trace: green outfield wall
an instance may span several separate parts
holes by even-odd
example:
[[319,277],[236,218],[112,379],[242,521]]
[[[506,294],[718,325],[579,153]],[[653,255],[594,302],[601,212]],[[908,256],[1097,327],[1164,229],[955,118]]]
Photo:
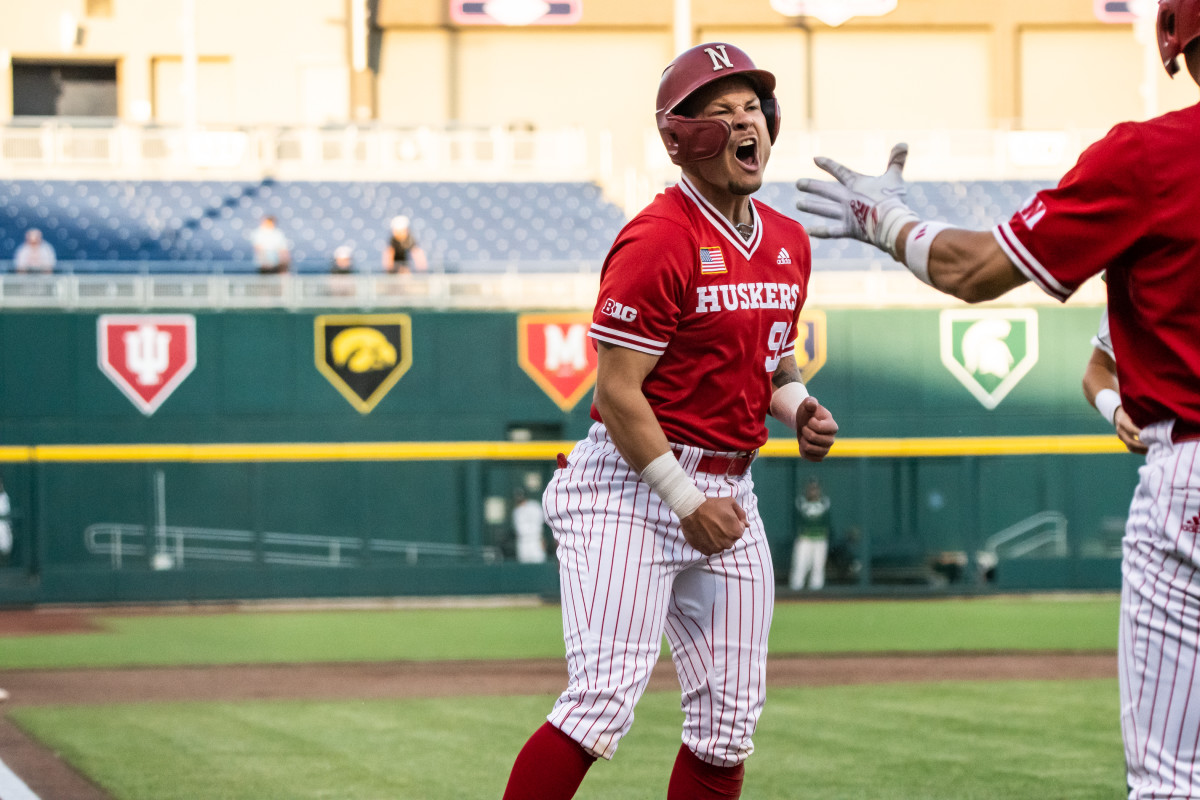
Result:
[[[554,566],[516,564],[511,557],[508,506],[517,487],[537,493],[552,473],[555,455],[587,432],[592,365],[580,315],[411,311],[362,314],[278,311],[125,313],[6,311],[0,318],[0,473],[11,499],[15,546],[0,571],[0,603],[76,602],[541,592],[558,591]],[[977,308],[831,311],[808,314],[800,351],[810,389],[835,415],[842,429],[832,457],[818,466],[798,461],[786,430],[771,421],[771,439],[753,469],[779,575],[788,569],[797,487],[818,476],[832,499],[836,540],[850,540],[862,569],[838,579],[850,589],[887,589],[900,586],[1025,590],[1118,587],[1119,539],[1140,459],[1124,452],[1108,427],[1081,397],[1080,380],[1100,312],[1096,307]]]

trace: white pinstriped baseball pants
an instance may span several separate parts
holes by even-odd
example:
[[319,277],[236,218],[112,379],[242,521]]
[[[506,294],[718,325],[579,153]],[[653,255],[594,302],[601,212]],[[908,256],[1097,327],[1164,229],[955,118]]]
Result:
[[682,691],[683,741],[701,760],[719,766],[736,766],[753,752],[752,736],[763,707],[768,634],[774,605],[774,572],[750,474],[726,477],[694,472],[702,451],[688,446],[678,459],[706,496],[734,496],[747,514],[750,527],[735,547],[707,558],[686,543],[676,517],[621,458],[602,424],[594,424],[588,436],[573,448],[567,467],[558,469],[544,492],[543,506],[557,541],[569,682],[547,719],[595,756],[611,759],[634,717],[634,706],[643,694],[666,633]]
[[1123,546],[1124,553],[1119,656],[1121,698],[1121,720],[1131,800],[1200,797],[1200,571],[1200,441],[1171,442],[1171,421],[1144,427],[1140,438],[1150,447],[1130,509]]

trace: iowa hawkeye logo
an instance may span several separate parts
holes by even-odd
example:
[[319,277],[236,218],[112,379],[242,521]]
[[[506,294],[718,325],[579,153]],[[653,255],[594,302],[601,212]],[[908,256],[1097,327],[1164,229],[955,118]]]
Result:
[[518,317],[518,360],[521,367],[564,412],[569,412],[596,381],[597,355],[586,334],[591,322],[591,314],[525,314]]
[[101,370],[144,415],[151,416],[193,370],[196,363],[195,317],[191,315],[101,315],[97,327],[98,363]]
[[316,367],[361,414],[369,414],[412,364],[411,318],[404,314],[387,315],[324,315],[314,318]]

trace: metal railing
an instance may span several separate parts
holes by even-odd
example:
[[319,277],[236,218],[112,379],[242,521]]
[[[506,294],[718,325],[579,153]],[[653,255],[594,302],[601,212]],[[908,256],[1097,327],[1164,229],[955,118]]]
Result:
[[1020,558],[1048,546],[1055,557],[1065,557],[1067,553],[1067,517],[1058,511],[1043,511],[1004,529],[989,537],[984,544],[984,550],[998,558]]
[[[334,308],[361,309],[397,308],[479,310],[569,309],[590,311],[595,305],[599,284],[599,263],[577,262],[553,264],[516,262],[503,265],[504,272],[427,273],[405,276],[304,274],[274,275],[207,273],[22,275],[0,274],[0,310],[157,309],[311,309]],[[957,302],[918,281],[893,262],[884,263],[878,262],[815,264],[809,287],[809,306],[824,308],[874,308],[941,307]],[[1030,283],[995,302],[1028,306],[1059,304]],[[1097,278],[1083,285],[1070,301],[1084,305],[1104,305],[1105,285]],[[564,271],[543,271],[555,267]]]
[[146,526],[122,523],[95,523],[84,530],[84,543],[88,553],[108,556],[112,570],[124,569],[128,559],[136,559],[159,570],[180,569],[195,562],[213,562],[339,568],[358,566],[368,560],[372,563],[403,563],[413,565],[432,559],[465,562],[497,563],[503,558],[498,547],[371,538],[204,528],[166,525],[153,527],[148,533]]

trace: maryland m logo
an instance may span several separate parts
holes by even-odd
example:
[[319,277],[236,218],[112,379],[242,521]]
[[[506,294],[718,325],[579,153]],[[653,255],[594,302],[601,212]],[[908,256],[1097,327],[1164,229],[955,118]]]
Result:
[[196,363],[195,317],[191,315],[103,315],[98,318],[97,331],[99,368],[144,415],[151,416],[193,370]]
[[803,381],[806,385],[826,362],[827,352],[827,332],[826,317],[823,311],[815,310],[802,310],[796,329],[795,359]]
[[324,315],[314,318],[315,360],[318,369],[361,414],[368,414],[412,365],[411,318],[405,314],[387,315]]
[[518,317],[518,360],[521,367],[564,412],[569,412],[592,386],[596,380],[597,354],[586,335],[591,322],[591,316],[587,314],[525,314]]
[[986,409],[993,410],[1038,361],[1038,318],[1034,309],[942,310],[940,318],[940,344],[941,360],[947,368]]

